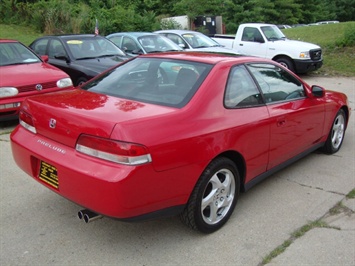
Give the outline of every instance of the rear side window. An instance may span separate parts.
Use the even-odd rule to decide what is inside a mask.
[[[188,46],[184,40],[178,35],[170,33],[166,34],[166,36],[167,37],[171,40],[178,45],[180,45],[184,47],[184,48],[188,48]]]
[[[211,69],[212,65],[195,62],[189,62],[177,60],[153,58],[134,58],[88,83],[81,89],[117,97],[136,101],[149,103],[180,108],[187,104],[195,93]]]
[[[110,41],[111,41],[116,45],[121,48],[120,45],[122,41],[122,36],[112,36],[114,37],[110,37]]]
[[[303,98],[305,97],[305,93],[303,85],[299,80],[289,73],[278,66],[271,64],[259,63],[261,64],[248,64],[248,67],[253,75],[257,81],[262,92],[266,103],[272,103],[276,102],[293,100]]]
[[[40,39],[34,43],[31,47],[38,55],[47,55],[46,50],[48,42],[48,39]]]
[[[259,91],[255,83],[247,70],[244,65],[240,65],[232,68],[231,72],[230,72],[227,84],[224,102],[224,105],[228,108],[236,108],[252,106],[262,104],[262,99]]]

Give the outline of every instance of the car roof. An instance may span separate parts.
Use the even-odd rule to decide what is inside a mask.
[[[153,58],[163,58],[181,60],[198,62],[210,64],[216,64],[220,62],[224,62],[233,61],[236,63],[259,62],[273,62],[267,59],[255,57],[240,55],[241,56],[218,54],[219,53],[197,52],[190,51],[188,52],[178,52],[158,53],[146,54],[138,56],[140,58],[146,57]]]
[[[176,30],[163,30],[155,31],[155,33],[173,33],[180,34],[191,33],[204,34],[202,33],[197,31],[189,30],[178,30],[174,29]]]
[[[90,34],[62,34],[60,35],[46,35],[38,38],[38,39],[51,37],[54,38],[60,38],[64,39],[73,38],[80,38],[93,37],[104,38],[104,37],[100,35]]]
[[[18,43],[19,41],[12,39],[0,39],[0,43]]]
[[[118,33],[113,33],[108,35],[108,36],[121,35],[132,36],[137,38],[141,36],[152,35],[157,35],[157,33],[147,32],[116,32]]]

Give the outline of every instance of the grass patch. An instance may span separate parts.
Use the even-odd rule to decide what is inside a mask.
[[[268,263],[274,258],[283,253],[286,249],[288,247],[292,244],[293,241],[289,240],[286,240],[283,244],[274,249],[267,257],[265,257],[260,265],[264,265]]]
[[[318,45],[324,48],[328,47],[329,48],[334,48],[337,42],[344,37],[347,27],[351,26],[355,28],[355,22],[344,22],[346,23],[329,24],[325,25],[311,26],[299,27],[287,29],[283,30],[284,34],[290,39],[303,41],[313,43]]]
[[[331,215],[335,215],[340,214],[343,210],[344,212],[344,206],[341,201],[340,203],[339,201],[339,203],[329,210],[329,214]]]
[[[0,131],[0,135],[4,135],[9,134],[14,130],[9,130],[1,132]]]
[[[354,189],[348,193],[346,197],[348,199],[354,199],[355,197],[355,189]]]
[[[329,228],[329,226],[323,221],[318,220],[309,223],[303,226],[299,229],[297,230],[293,233],[291,235],[294,240],[302,236],[307,232],[314,228]]]
[[[286,249],[288,247],[297,239],[303,236],[304,234],[312,229],[317,228],[333,228],[323,221],[319,220],[308,223],[295,231],[295,232],[292,233],[290,238],[285,241],[279,246],[272,251],[271,252],[268,256],[266,256],[263,260],[259,265],[259,266],[264,265],[270,263],[272,259],[283,253]]]
[[[35,30],[30,27],[26,26],[0,24],[0,29],[1,27],[0,34],[0,38],[5,39],[14,39],[19,41],[26,45],[28,45],[32,43],[36,38],[43,36],[43,34],[35,31]]]

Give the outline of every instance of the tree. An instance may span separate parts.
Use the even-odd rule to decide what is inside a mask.
[[[355,21],[355,0],[335,0],[335,18],[340,21]]]

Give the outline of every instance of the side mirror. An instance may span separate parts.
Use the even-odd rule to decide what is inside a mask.
[[[70,63],[70,61],[68,57],[66,55],[62,54],[59,54],[54,56],[55,59],[64,60],[67,62],[65,63]]]
[[[43,61],[47,63],[49,59],[48,55],[42,55],[41,58]]]
[[[319,98],[324,96],[325,94],[325,89],[322,87],[317,85],[313,85],[311,88],[312,94],[313,96],[318,97],[319,97]]]

